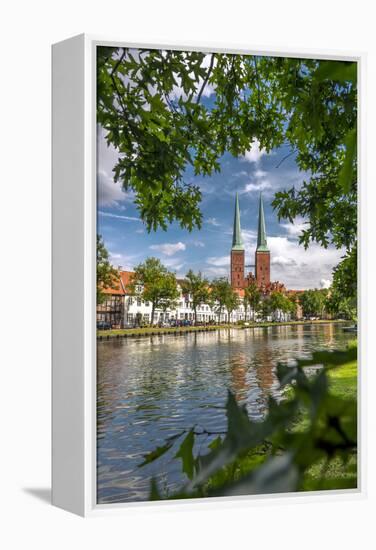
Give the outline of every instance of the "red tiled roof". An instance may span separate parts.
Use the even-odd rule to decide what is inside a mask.
[[[133,278],[134,272],[128,271],[121,271],[120,274],[122,285],[125,291],[125,294],[128,294],[127,286],[130,284],[131,284]]]
[[[120,271],[119,274],[120,276],[118,282],[114,286],[109,288],[103,289],[102,293],[109,295],[125,295],[130,294],[126,287],[131,283],[133,272],[129,271]]]

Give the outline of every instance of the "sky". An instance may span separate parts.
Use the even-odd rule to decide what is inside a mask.
[[[235,196],[238,191],[243,242],[245,247],[246,264],[254,265],[254,255],[257,236],[258,206],[260,191],[263,197],[268,246],[271,254],[271,280],[283,282],[288,289],[327,288],[332,280],[332,270],[345,253],[332,247],[325,249],[313,242],[306,251],[298,242],[299,234],[304,227],[306,221],[298,217],[292,224],[286,220],[279,222],[271,203],[276,191],[301,186],[307,175],[299,171],[293,156],[280,163],[289,151],[285,146],[267,153],[255,141],[244,157],[236,158],[226,153],[221,160],[221,171],[210,177],[195,176],[189,167],[186,171],[186,181],[194,182],[200,187],[202,194],[201,210],[203,215],[203,224],[201,230],[183,230],[175,223],[171,224],[167,231],[160,230],[148,233],[139,217],[132,192],[123,192],[120,183],[114,183],[112,170],[118,158],[117,150],[107,146],[103,129],[98,126],[97,141],[97,209],[97,232],[102,235],[112,263],[116,267],[120,266],[125,270],[130,270],[150,256],[157,257],[179,277],[184,277],[188,270],[200,271],[210,279],[221,276],[229,276]],[[215,93],[211,86],[206,92],[206,101],[212,101]]]

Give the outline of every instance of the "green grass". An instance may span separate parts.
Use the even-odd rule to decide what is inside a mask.
[[[220,329],[225,328],[239,328],[231,325],[223,325],[219,326],[215,325],[205,326],[194,326],[163,328],[165,327],[146,327],[131,329],[125,329],[99,330],[97,332],[97,336],[109,337],[126,336],[140,336],[145,335],[164,334],[179,333],[201,331],[208,331]]]
[[[315,490],[318,488],[327,490],[353,488],[357,488],[357,455],[355,451],[349,458],[348,462],[345,464],[338,458],[333,459],[327,463],[321,461],[311,467],[306,474],[302,489],[308,491]],[[357,395],[357,362],[353,361],[328,371],[329,381],[329,391],[332,396],[348,399],[356,399]],[[303,419],[300,428],[301,430],[304,426],[306,419]]]
[[[340,458],[335,458],[327,463],[321,461],[312,466],[305,475],[302,488],[303,491],[326,490],[353,489],[357,487],[357,457],[355,453],[349,459],[346,465],[343,463]]]
[[[318,320],[316,321],[297,321],[275,322],[264,322],[258,323],[248,322],[247,326],[240,324],[227,324],[215,325],[197,326],[175,327],[167,328],[169,327],[145,327],[130,329],[123,329],[101,330],[97,330],[97,337],[108,337],[112,338],[116,337],[139,336],[144,336],[158,334],[166,334],[187,332],[220,330],[225,329],[230,329],[265,328],[274,326],[297,325],[305,325],[333,323],[340,323],[345,322],[340,320]]]
[[[344,398],[351,398],[355,399],[357,395],[357,362],[353,361],[334,369],[330,370],[328,374],[330,382],[330,393],[336,396]]]

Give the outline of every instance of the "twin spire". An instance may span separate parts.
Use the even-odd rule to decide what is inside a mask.
[[[235,208],[234,218],[233,237],[232,246],[232,250],[238,250],[242,251],[244,250],[244,246],[242,240],[241,231],[240,218],[240,214],[238,197],[238,193],[236,193]]]
[[[257,247],[257,251],[263,251],[268,252],[265,223],[263,204],[262,198],[262,194],[260,192],[259,206],[258,229]]]
[[[243,251],[244,247],[241,234],[240,215],[238,193],[236,193],[233,234],[232,250],[236,250]],[[267,244],[265,222],[263,205],[262,196],[260,192],[259,206],[258,227],[257,247],[257,251],[268,251]]]

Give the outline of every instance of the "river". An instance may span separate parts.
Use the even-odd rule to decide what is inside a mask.
[[[220,431],[225,429],[226,422],[224,406],[228,388],[232,391],[239,402],[245,403],[250,416],[256,420],[264,414],[268,396],[280,397],[274,366],[280,361],[290,361],[297,357],[308,357],[314,350],[344,347],[352,335],[343,332],[341,326],[329,323],[320,325],[295,325],[239,330],[235,329],[180,335],[164,335],[98,342],[97,353],[97,503],[140,501],[148,499],[151,476],[156,477],[160,488],[166,494],[180,486],[183,480],[180,461],[173,458],[181,439],[163,457],[144,467],[138,468],[144,455],[164,443],[167,437],[194,426],[197,430]],[[203,450],[210,441],[210,436],[201,435],[197,443]]]

